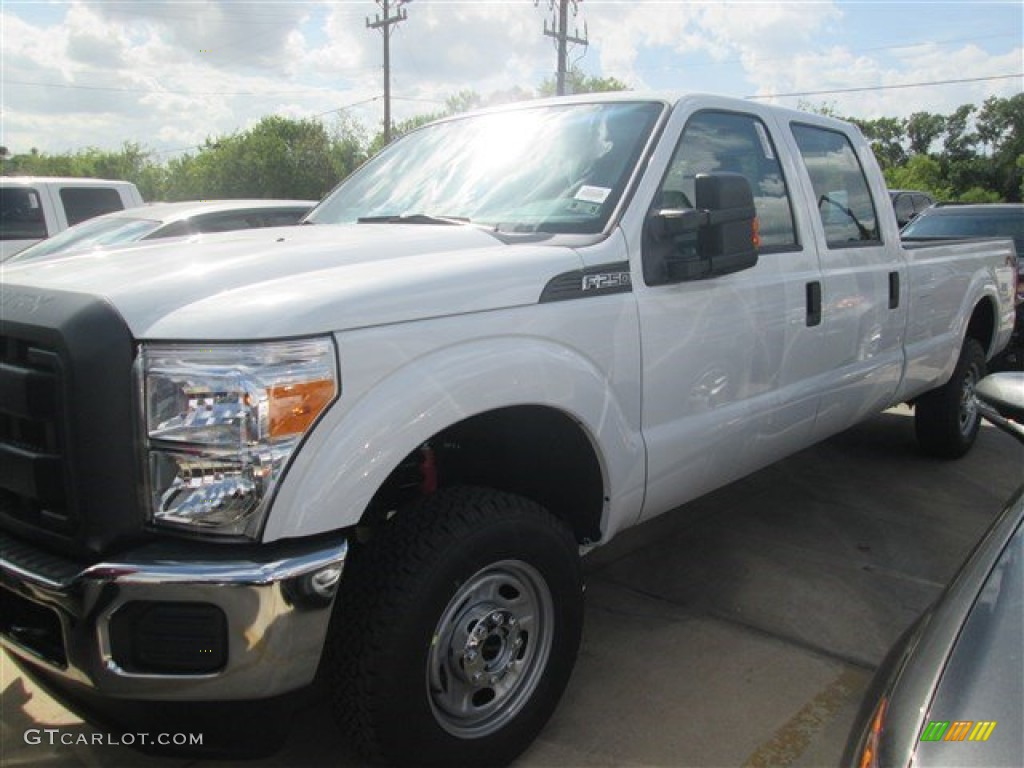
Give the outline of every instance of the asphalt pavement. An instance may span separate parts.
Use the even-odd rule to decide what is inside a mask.
[[[888,648],[940,592],[1024,476],[1024,447],[986,424],[970,456],[945,463],[924,457],[916,450],[911,412],[902,406],[689,505],[629,531],[587,557],[588,586],[585,634],[576,670],[554,718],[516,766],[835,766],[866,685]],[[151,757],[110,744],[20,676],[3,655],[0,763],[4,766],[139,766],[143,768],[218,768],[228,761]],[[333,731],[325,707],[314,706],[297,712],[286,747],[272,757],[246,762],[250,766],[358,766],[360,761]]]

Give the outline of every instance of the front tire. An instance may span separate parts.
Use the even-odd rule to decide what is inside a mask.
[[[970,450],[977,436],[981,419],[975,399],[975,388],[985,374],[986,361],[984,349],[977,340],[969,337],[965,340],[952,377],[946,384],[920,397],[915,404],[915,430],[920,447],[925,453],[940,458],[953,459],[962,457]]]
[[[577,546],[568,529],[548,512],[526,499],[485,489],[459,488],[440,490],[388,522],[352,559],[335,614],[324,660],[338,718],[365,755],[388,764],[445,765],[504,765],[531,743],[551,715],[569,679],[577,654],[583,622],[582,578]]]

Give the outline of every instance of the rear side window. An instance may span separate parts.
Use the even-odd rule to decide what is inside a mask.
[[[914,210],[915,214],[918,214],[930,207],[934,204],[934,200],[928,196],[922,195],[914,195]]]
[[[305,215],[309,209],[299,209],[301,210],[277,211],[272,210],[266,213],[264,220],[264,225],[268,227],[290,226],[298,223]]]
[[[117,189],[107,188],[68,187],[60,189],[60,195],[66,214],[69,226],[102,214],[125,209]]]
[[[186,236],[192,234],[192,230],[187,221],[179,220],[168,224],[143,239],[155,239]]]
[[[906,194],[901,194],[896,197],[894,205],[895,214],[898,222],[902,224],[908,222],[913,218],[915,213],[912,195]]]
[[[199,233],[212,233],[232,231],[243,229],[259,228],[263,226],[261,215],[259,211],[244,210],[240,211],[216,213],[193,217],[193,226]]]
[[[42,239],[47,237],[47,233],[44,215],[38,191],[34,189],[21,187],[0,188],[0,240],[15,240]]]
[[[880,243],[877,218],[867,180],[853,147],[848,138],[840,132],[814,126],[794,123],[792,131],[812,184],[819,214],[828,247],[837,248]]]

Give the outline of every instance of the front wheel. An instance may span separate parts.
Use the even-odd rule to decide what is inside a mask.
[[[915,404],[915,426],[918,442],[924,452],[935,457],[953,459],[962,457],[970,450],[977,436],[981,419],[975,397],[976,384],[984,377],[986,361],[983,348],[976,339],[966,338],[952,377],[946,384],[920,397]]]
[[[498,765],[511,761],[532,742],[553,711],[567,683],[576,658],[582,626],[582,579],[576,542],[562,523],[529,500],[485,489],[459,488],[442,490],[385,524],[377,537],[353,558],[337,607],[325,661],[339,719],[367,756],[389,764]]]

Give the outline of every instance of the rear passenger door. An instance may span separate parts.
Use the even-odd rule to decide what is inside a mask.
[[[905,266],[900,260],[900,249],[884,242],[878,209],[889,200],[874,200],[865,167],[878,171],[867,159],[859,157],[853,143],[844,132],[834,127],[794,122],[790,127],[809,187],[813,192],[811,220],[821,266],[821,281],[816,298],[822,340],[823,394],[815,427],[816,437],[823,437],[843,429],[887,405],[895,395],[903,370],[903,335],[906,323],[907,301]]]

